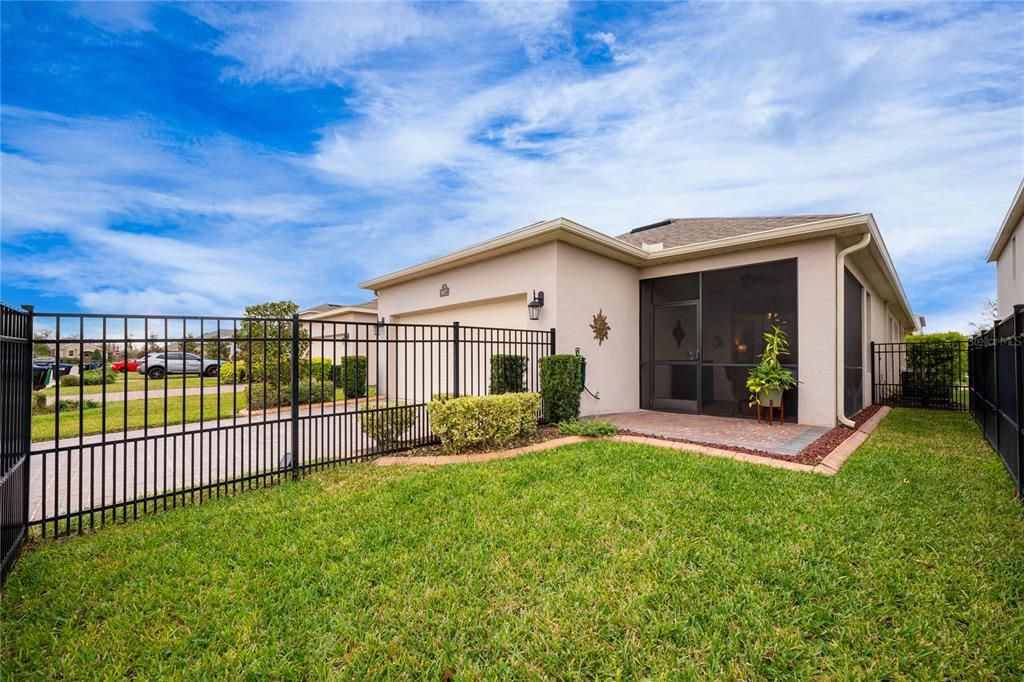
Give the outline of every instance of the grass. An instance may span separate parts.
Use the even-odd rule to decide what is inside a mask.
[[[106,402],[106,421],[103,417],[104,409],[102,404],[82,410],[81,425],[78,410],[67,410],[60,413],[60,438],[77,438],[79,434],[90,435],[103,433],[104,425],[108,433],[123,431],[127,422],[127,430],[149,427],[159,427],[165,425],[164,410],[165,401],[167,408],[166,425],[173,425],[200,421],[221,418],[228,418],[248,406],[248,393],[243,391],[221,393],[219,409],[216,394],[180,396],[158,397],[146,399],[118,400]],[[32,442],[53,440],[55,436],[56,420],[53,412],[32,415]],[[77,387],[74,394],[61,391],[61,400],[78,401]],[[344,392],[337,388],[334,400],[344,400]],[[288,407],[281,407],[282,414],[288,415]],[[262,385],[254,385],[254,391],[262,390]],[[90,400],[96,402],[101,399],[94,395]],[[375,395],[375,389],[371,387],[370,396]],[[277,408],[268,408],[269,411],[276,412]],[[269,394],[273,388],[267,388]]]
[[[965,415],[897,409],[835,478],[602,440],[485,464],[428,468],[348,466],[282,486],[155,516],[68,541],[37,543],[23,556],[5,588],[0,650],[0,678],[412,678],[720,678],[1020,679],[1024,672],[1024,511],[1001,464]]]
[[[208,377],[172,375],[162,380],[148,379],[148,388],[146,378],[137,374],[129,374],[127,382],[127,391],[163,391],[165,387],[169,389],[182,388],[198,388],[202,386],[216,386],[218,382],[218,377]],[[99,385],[90,385],[81,387],[84,395],[103,394],[105,388],[108,395],[112,394],[125,393],[124,375],[118,374],[115,384]],[[79,386],[61,386],[61,398],[73,398],[79,395]],[[57,392],[54,386],[35,392],[39,394],[51,396]],[[229,391],[231,386],[224,389]]]

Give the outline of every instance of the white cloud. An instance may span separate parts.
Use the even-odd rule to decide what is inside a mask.
[[[215,49],[239,62],[230,75],[252,80],[347,83],[352,116],[326,126],[314,152],[285,155],[214,135],[187,149],[146,119],[72,121],[31,115],[4,130],[4,142],[16,149],[4,157],[4,229],[96,230],[95,240],[110,245],[125,237],[114,225],[123,219],[196,221],[203,230],[141,242],[152,253],[182,254],[178,265],[147,257],[126,265],[127,289],[94,264],[26,264],[21,270],[97,296],[140,291],[168,305],[198,304],[193,295],[223,308],[270,297],[355,298],[354,282],[535,221],[563,214],[612,234],[664,217],[830,211],[874,211],[915,307],[929,317],[929,329],[967,324],[994,286],[982,259],[1024,169],[1021,126],[1024,52],[1019,40],[1020,8],[993,5],[974,12],[956,7],[802,4],[671,5],[646,22],[599,25],[587,38],[608,47],[614,62],[580,63],[571,45],[573,17],[565,5],[269,5],[241,13],[203,5],[188,8],[224,32]],[[160,178],[167,187],[144,187],[125,179],[137,175]],[[863,17],[865,11],[905,18],[883,22]]]
[[[77,2],[73,11],[77,15],[112,33],[135,32],[146,32],[154,30],[150,17],[151,4],[142,2],[102,1]]]

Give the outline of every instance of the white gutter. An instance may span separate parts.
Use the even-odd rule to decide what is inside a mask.
[[[871,240],[871,232],[867,231],[859,242],[840,251],[837,257],[836,276],[836,367],[837,374],[836,391],[836,411],[839,423],[854,429],[856,424],[845,416],[845,384],[844,359],[845,341],[844,337],[845,293],[845,260],[847,255],[867,247]]]

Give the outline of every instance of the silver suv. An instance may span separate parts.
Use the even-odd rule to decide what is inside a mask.
[[[138,363],[137,372],[146,375],[152,379],[161,379],[168,374],[201,374],[207,376],[214,376],[218,373],[219,361],[212,359],[204,359],[192,353],[182,352],[149,353]]]

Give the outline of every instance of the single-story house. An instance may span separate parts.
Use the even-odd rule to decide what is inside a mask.
[[[556,330],[557,353],[572,353],[578,348],[588,361],[587,386],[598,398],[584,392],[581,412],[593,414],[649,409],[753,418],[745,387],[747,371],[758,360],[764,332],[777,325],[788,333],[792,354],[786,361],[802,383],[786,396],[786,415],[808,425],[832,427],[870,402],[871,374],[870,341],[899,341],[918,324],[871,213],[837,215],[672,219],[636,228],[615,238],[565,218],[543,221],[360,284],[377,295],[377,314],[390,323],[451,324]],[[535,321],[527,310],[530,302],[543,303]]]
[[[987,262],[996,262],[997,272],[997,298],[999,319],[1004,319],[1012,314],[1014,305],[1024,304],[1024,243],[1018,250],[1018,241],[1024,241],[1024,199],[1024,180],[1022,180],[1011,203],[988,254]]]
[[[309,356],[316,358],[330,358],[334,364],[346,356],[366,356],[370,367],[376,366],[376,350],[374,326],[378,320],[377,313],[378,301],[375,299],[355,304],[321,304],[300,312],[300,320],[309,333],[310,343]]]

